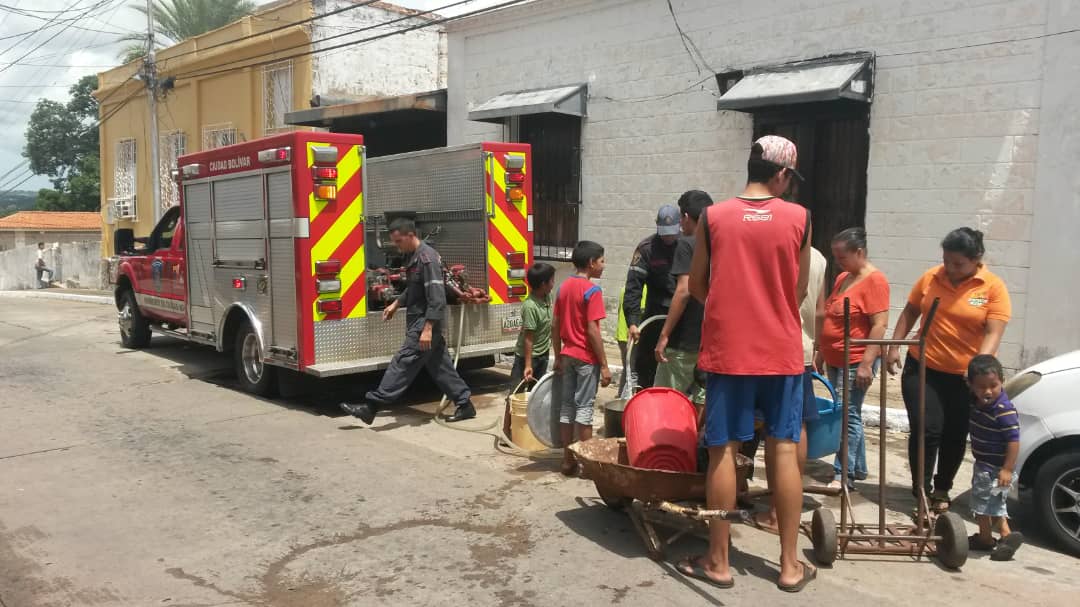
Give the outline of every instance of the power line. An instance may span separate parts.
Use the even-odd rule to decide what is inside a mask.
[[[70,27],[70,22],[47,39],[22,55],[13,62],[0,68],[0,73],[2,73],[14,65],[18,64],[21,60],[26,58],[34,52],[50,42],[56,38]],[[102,8],[116,0],[101,0],[101,1],[87,8],[80,14],[80,18],[84,17],[92,11]],[[78,1],[70,5],[73,7]]]
[[[263,66],[278,62],[327,52],[351,46],[375,41],[421,29],[454,21],[497,10],[529,1],[530,0],[509,0],[504,2],[451,17],[436,19],[429,22],[323,48],[311,50],[234,67],[202,72],[198,70],[175,75],[176,79],[210,76],[255,67]],[[356,32],[374,29],[404,20],[416,18],[419,14],[430,13],[470,2],[476,0],[462,0],[447,5],[412,15],[388,21],[372,26],[357,29]],[[344,36],[349,34],[340,34],[319,39],[303,44],[276,50],[272,54],[316,44]],[[228,62],[220,65],[228,65],[269,55],[264,54]]]
[[[232,40],[215,44],[205,47],[195,49],[164,58],[159,62],[165,62],[185,56],[210,50],[216,48],[230,45],[250,39],[265,36],[280,31],[288,29],[324,18],[367,6],[383,0],[365,0],[365,1],[343,7],[338,9],[301,20],[284,24],[267,30],[245,36]],[[252,17],[258,17],[256,14]]]
[[[708,63],[695,43],[683,29],[675,13],[671,0],[667,0],[667,6],[675,27],[680,37],[683,46],[689,56],[699,75],[702,73],[702,65],[715,76],[716,72]]]

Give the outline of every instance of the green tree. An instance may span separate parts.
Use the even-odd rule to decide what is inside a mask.
[[[254,11],[255,4],[249,0],[155,0],[153,4],[153,15],[155,28],[156,40],[159,44],[175,44],[187,39],[224,26]],[[131,43],[121,50],[120,56],[125,63],[144,57],[146,50],[146,34],[132,34],[122,39]],[[145,6],[134,7],[145,15],[147,10]]]
[[[38,191],[37,208],[44,210],[97,210],[100,206],[99,134],[97,121],[98,105],[92,94],[97,85],[97,76],[87,75],[69,89],[70,98],[67,103],[44,99],[40,100],[31,114],[26,133],[26,143],[23,154],[34,174],[48,176],[55,189]]]

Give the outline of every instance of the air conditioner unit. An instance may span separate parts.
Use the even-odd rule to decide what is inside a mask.
[[[123,219],[130,220],[137,220],[137,208],[135,196],[126,196],[124,197],[109,198],[110,208],[112,209],[113,217],[117,220]]]

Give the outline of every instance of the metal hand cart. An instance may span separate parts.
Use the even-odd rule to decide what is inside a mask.
[[[946,568],[959,569],[966,562],[968,553],[967,533],[961,516],[950,512],[931,518],[928,500],[923,482],[925,466],[925,423],[926,389],[925,343],[940,301],[936,299],[924,319],[917,339],[851,339],[850,298],[844,298],[844,357],[849,361],[851,346],[918,346],[919,353],[918,427],[911,430],[917,434],[917,511],[914,524],[887,524],[885,511],[886,491],[886,407],[888,369],[882,368],[880,378],[880,439],[878,505],[878,519],[876,525],[856,522],[846,478],[848,467],[848,424],[851,383],[844,370],[841,440],[839,454],[843,478],[839,494],[841,499],[840,522],[838,526],[832,511],[823,507],[815,510],[811,521],[810,532],[815,559],[821,564],[830,564],[838,557],[843,558],[848,554],[905,555],[921,560],[923,556],[935,556]]]

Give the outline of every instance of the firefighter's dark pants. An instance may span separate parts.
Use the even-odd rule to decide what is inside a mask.
[[[408,318],[406,338],[401,350],[395,355],[385,372],[377,389],[366,394],[365,399],[368,403],[379,408],[385,408],[397,404],[410,386],[421,369],[425,368],[437,387],[456,405],[461,406],[469,402],[471,397],[471,392],[454,367],[448,351],[446,341],[438,324],[433,328],[431,348],[425,352],[420,350],[419,340],[425,321],[422,316]]]

